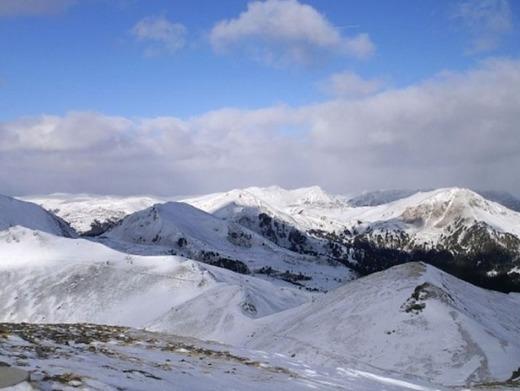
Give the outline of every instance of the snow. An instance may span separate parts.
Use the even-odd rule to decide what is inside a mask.
[[[512,310],[520,305],[520,296],[489,291],[472,286],[430,266],[414,263],[400,266],[350,282],[326,294],[315,294],[174,256],[149,257],[124,254],[88,240],[64,238],[15,226],[3,232],[0,241],[0,322],[59,323],[81,322],[122,325],[214,341],[294,358],[308,365],[325,369],[340,368],[355,372],[357,377],[365,378],[362,373],[367,372],[375,376],[390,377],[415,384],[418,380],[448,385],[458,385],[508,379],[520,365],[520,314]],[[426,306],[418,313],[405,311],[415,289],[426,282],[430,284],[426,296],[418,301]]]
[[[282,355],[254,351],[174,336],[109,326],[81,325],[24,325],[0,324],[0,327],[7,337],[0,346],[0,360],[13,365],[20,365],[31,374],[31,384],[41,390],[64,389],[115,390],[127,389],[148,391],[161,390],[254,390],[345,390],[368,391],[384,390],[391,391],[405,390],[430,391],[442,389],[420,382],[411,382],[396,378],[343,368],[329,370],[304,364]],[[23,390],[33,389],[30,384],[24,383]],[[29,341],[22,339],[29,337]]]
[[[265,212],[304,232],[313,229],[336,231],[355,226],[361,231],[371,229],[399,229],[425,241],[436,241],[457,220],[467,225],[482,221],[496,231],[520,235],[520,215],[465,189],[452,188],[423,192],[376,207],[351,207],[340,197],[333,196],[316,187],[292,190],[273,188],[251,188],[157,204],[155,199],[130,201],[124,198],[104,202],[86,195],[84,201],[68,202],[70,196],[62,196],[62,212],[84,229],[93,216],[109,219],[121,213],[128,214],[120,224],[94,240],[64,237],[74,235],[61,220],[34,204],[0,196],[0,322],[111,324],[149,330],[128,332],[138,336],[135,343],[100,340],[92,346],[117,352],[112,356],[73,345],[59,346],[61,353],[47,358],[31,355],[25,364],[35,372],[39,366],[54,373],[79,372],[82,384],[93,389],[168,389],[173,383],[181,389],[293,389],[418,390],[441,389],[431,384],[462,386],[505,381],[520,367],[520,294],[502,294],[478,288],[424,264],[410,263],[346,283],[353,276],[347,268],[286,250],[239,224],[236,217]],[[193,349],[183,345],[165,354],[165,343],[177,344],[182,336],[232,345],[224,347],[259,363],[252,366],[214,358],[210,367],[193,358]],[[264,266],[313,276],[306,286],[319,288],[329,293],[313,293],[253,271]],[[204,251],[217,251],[221,256],[245,262],[254,274],[239,274],[193,260]],[[8,345],[0,344],[0,358],[15,364],[19,358],[15,353],[32,343],[13,336]],[[224,349],[211,342],[192,341],[192,345]],[[55,384],[41,380],[39,385],[50,390]],[[271,369],[279,367],[294,372],[295,376]],[[241,240],[230,240],[230,233],[237,233]],[[166,357],[180,363],[166,366]],[[227,377],[234,366],[237,376]],[[156,347],[150,345],[153,338],[159,341]],[[186,238],[186,244],[179,245],[179,238]],[[519,273],[516,266],[509,273]]]
[[[139,254],[156,254],[175,253],[196,259],[203,258],[202,252],[217,252],[220,256],[243,262],[253,271],[268,266],[282,272],[289,271],[296,274],[301,273],[313,279],[300,282],[310,288],[326,290],[332,289],[339,285],[341,281],[352,279],[354,275],[351,270],[340,264],[328,261],[321,261],[313,257],[295,253],[280,247],[263,237],[232,221],[225,221],[185,203],[177,202],[167,202],[135,213],[125,218],[121,223],[104,234],[100,241],[105,244],[123,251]],[[240,238],[236,241],[229,238],[234,233]],[[186,244],[179,244],[179,239],[186,239]],[[263,275],[258,275],[264,278],[270,278]]]
[[[296,213],[286,210],[297,222],[297,226],[303,230],[318,229],[341,232],[346,228],[350,229],[355,228],[359,233],[369,228],[377,230],[401,230],[415,236],[417,242],[438,242],[442,234],[449,235],[446,229],[460,219],[465,225],[470,225],[476,222],[482,222],[499,232],[513,234],[520,237],[520,213],[510,210],[499,204],[485,199],[471,190],[458,188],[448,188],[425,192],[418,192],[408,197],[389,203],[373,207],[349,207],[342,203],[323,205],[311,205]]]
[[[159,322],[167,314],[174,312],[185,303],[206,295],[212,296],[212,303],[237,318],[236,328],[258,316],[264,316],[305,302],[311,296],[305,291],[286,286],[277,286],[254,277],[238,275],[232,272],[179,257],[145,257],[116,252],[100,244],[82,239],[72,239],[57,237],[41,232],[15,227],[1,233],[0,240],[0,298],[0,320],[11,322],[91,322],[103,324],[118,324],[142,328]],[[222,297],[224,301],[216,303],[213,296],[218,297],[220,292],[231,293]],[[245,311],[244,302],[255,308],[257,312]],[[189,312],[185,310],[181,323],[189,321]]]
[[[245,342],[246,346],[268,350],[275,349],[279,352],[297,357],[305,361],[319,362],[327,366],[346,366],[374,372],[380,370],[416,374],[436,383],[454,385],[495,380],[507,380],[520,365],[520,314],[513,310],[520,305],[518,296],[499,293],[478,288],[455,278],[433,267],[414,263],[399,266],[353,281],[314,301],[258,320],[262,326],[255,330],[254,336]],[[425,304],[424,309],[417,311],[407,311],[414,289],[428,282],[428,297],[417,302]]]
[[[109,220],[113,221],[117,221],[132,213],[146,208],[158,203],[165,202],[165,199],[153,196],[135,196],[131,197],[115,196],[108,196],[84,194],[75,194],[55,193],[57,194],[32,196],[22,197],[23,200],[35,203],[52,212],[66,221],[79,233],[83,233],[88,232],[91,228],[91,224],[96,220],[102,223]]]
[[[73,231],[64,222],[35,204],[18,200],[13,198],[0,195],[0,231],[16,226],[20,226],[53,234],[63,236],[74,236]]]
[[[347,229],[362,232],[368,229],[376,231],[404,231],[413,236],[415,242],[419,243],[436,244],[442,236],[449,235],[447,228],[459,219],[467,226],[479,221],[502,233],[510,233],[520,237],[520,213],[511,210],[495,202],[489,201],[471,190],[460,188],[446,188],[429,191],[394,192],[400,196],[409,195],[393,201],[375,206],[355,207],[344,197],[328,194],[317,186],[292,190],[288,190],[275,186],[264,188],[255,187],[180,199],[182,201],[224,220],[238,222],[242,216],[254,217],[255,221],[259,213],[265,213],[303,232],[315,229],[331,232],[341,232]],[[59,195],[27,197],[26,199],[34,201],[53,211],[69,222],[80,232],[86,232],[95,218],[100,221],[117,220],[125,216],[173,198],[143,197],[110,197],[79,195]],[[380,192],[382,197],[398,198],[391,192]]]

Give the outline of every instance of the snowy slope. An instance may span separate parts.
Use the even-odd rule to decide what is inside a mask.
[[[198,391],[259,390],[320,390],[393,391],[404,390],[427,391],[439,390],[439,388],[416,382],[408,382],[400,379],[344,368],[329,370],[307,365],[278,354],[269,354],[168,335],[146,332],[120,327],[81,324],[53,325],[5,324],[0,324],[0,361],[5,365],[18,366],[30,373],[31,382],[19,386],[16,391],[37,389],[42,390],[82,389],[110,391],[123,389],[148,391],[161,390]]]
[[[417,375],[429,381],[451,385],[475,382],[506,381],[520,365],[520,315],[514,309],[520,305],[520,294],[506,295],[477,288],[423,264],[407,264],[348,283],[327,294],[315,294],[177,257],[145,257],[117,252],[92,241],[64,238],[21,227],[13,227],[0,233],[0,322],[87,322],[122,325],[217,341],[269,352],[271,358],[280,353],[311,366],[301,370],[316,373],[318,368],[336,368],[333,376],[344,376],[347,384],[355,379],[382,382],[380,390],[386,385],[420,390],[422,386],[411,386],[403,380],[414,383]]]
[[[335,374],[361,380],[394,378],[399,380],[381,380],[383,384],[401,386],[404,379],[413,383],[416,375],[434,382],[452,385],[473,382],[506,381],[520,365],[520,314],[512,310],[520,305],[520,294],[506,295],[477,288],[423,264],[407,264],[351,282],[327,294],[310,296],[305,291],[274,285],[269,282],[177,257],[141,257],[116,252],[89,240],[64,238],[18,227],[2,232],[0,251],[0,322],[88,322],[123,325],[218,341],[274,353],[281,353],[312,366],[309,370],[338,368]]]
[[[213,267],[179,257],[142,257],[117,252],[97,243],[81,239],[68,239],[18,227],[0,233],[0,321],[13,322],[87,322],[144,327],[157,322],[179,306],[200,296],[209,295],[216,297],[220,292],[232,292],[224,302],[216,303],[222,311],[222,316],[233,316],[236,320],[238,329],[252,320],[302,303],[308,299],[308,293],[288,286],[275,286],[267,281],[248,276],[239,275],[217,267]],[[189,321],[188,314],[184,313],[182,321]],[[175,318],[167,326],[172,329]],[[201,308],[203,314],[210,308]],[[196,333],[194,328],[189,335]],[[233,301],[226,301],[231,297]]]
[[[157,203],[164,202],[163,198],[143,196],[126,197],[118,196],[107,196],[84,194],[68,194],[59,193],[42,196],[32,196],[22,197],[23,200],[35,203],[50,211],[68,222],[78,233],[83,234],[88,233],[93,228],[92,224],[96,221],[101,224],[115,222],[134,212],[147,208]]]
[[[100,240],[111,247],[133,253],[149,255],[172,253],[222,266],[228,263],[230,269],[242,272],[257,272],[264,267],[276,270],[269,276],[276,277],[278,272],[288,272],[295,275],[293,281],[309,288],[327,290],[339,285],[343,281],[353,278],[351,270],[340,264],[289,251],[276,245],[258,234],[233,221],[225,221],[185,203],[170,202],[163,204],[159,204],[126,217],[120,224],[107,231]],[[300,273],[304,277],[310,278],[297,280]],[[243,264],[249,270],[244,270]],[[278,276],[285,280],[285,276]]]
[[[373,371],[377,368],[421,376],[434,382],[450,385],[504,381],[510,378],[520,365],[520,296],[515,294],[508,295],[481,289],[457,279],[433,267],[420,263],[410,263],[392,268],[349,283],[310,303],[258,320],[261,325],[245,344],[250,347],[276,351],[329,366],[354,366]]]
[[[63,221],[37,205],[31,203],[18,200],[13,198],[0,195],[0,231],[8,229],[11,227],[19,226],[41,231],[60,236],[75,236],[74,231]]]

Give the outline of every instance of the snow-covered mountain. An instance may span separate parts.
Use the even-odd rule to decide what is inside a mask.
[[[456,231],[456,227],[470,227],[478,223],[484,224],[495,231],[520,236],[520,214],[510,210],[498,204],[487,200],[476,193],[466,189],[454,188],[448,188],[427,192],[418,192],[409,197],[375,207],[367,208],[353,208],[344,212],[340,217],[345,227],[354,230],[359,233],[395,230],[405,232],[413,237],[413,244],[433,247],[446,242]]]
[[[409,197],[375,207],[353,208],[339,211],[320,212],[332,214],[334,219],[340,220],[343,224],[343,231],[315,230],[315,234],[328,239],[331,247],[336,248],[336,255],[363,273],[367,273],[383,269],[389,266],[412,260],[424,260],[478,284],[504,290],[519,290],[520,281],[514,271],[520,260],[520,214],[484,198],[476,193],[466,189],[450,188],[426,192],[419,192]],[[311,210],[305,213],[316,213]]]
[[[435,268],[421,263],[408,263],[353,281],[307,304],[258,320],[259,326],[245,344],[249,347],[280,352],[298,358],[333,366],[352,366],[373,371],[381,369],[417,375],[442,384],[457,385],[477,383],[502,382],[518,377],[520,362],[520,306],[520,295],[491,292],[466,283]]]
[[[233,203],[240,205],[257,206],[269,206],[278,210],[282,211],[292,207],[301,207],[307,205],[317,205],[315,204],[327,205],[334,204],[342,200],[340,197],[334,196],[327,193],[317,186],[290,190],[284,189],[278,186],[272,186],[264,188],[256,187],[251,187],[243,189],[237,189],[226,192],[217,193],[184,199],[183,201],[191,204],[201,209],[211,213],[215,213]]]
[[[74,232],[66,222],[36,205],[31,203],[0,195],[0,231],[6,230],[12,227],[18,226],[49,233],[54,235],[71,237],[76,234]]]
[[[60,323],[81,322],[130,326],[226,343],[237,347],[265,351],[263,358],[282,354],[290,360],[297,360],[309,370],[326,373],[336,367],[334,376],[343,374],[349,379],[384,379],[380,389],[386,384],[415,389],[410,384],[430,381],[447,385],[471,383],[506,382],[520,365],[519,312],[512,310],[520,305],[519,294],[503,294],[480,289],[423,264],[412,263],[400,266],[348,283],[326,294],[312,293],[177,257],[146,257],[119,253],[89,240],[64,238],[19,227],[3,231],[0,249],[0,322]]]
[[[155,254],[177,254],[246,274],[253,273],[268,278],[276,278],[309,288],[326,290],[334,288],[343,281],[354,277],[352,271],[340,263],[290,251],[280,247],[266,238],[233,221],[226,221],[185,203],[175,202],[162,203],[127,216],[120,223],[103,234],[99,240],[103,243],[117,249],[127,252],[146,255]]]
[[[100,234],[126,216],[137,211],[147,208],[157,203],[166,202],[162,198],[146,196],[123,197],[121,196],[107,196],[83,194],[73,194],[55,193],[57,194],[21,197],[23,200],[35,203],[65,220],[80,234],[91,236]]]
[[[392,189],[390,190],[382,190],[368,191],[347,198],[349,206],[359,207],[368,206],[376,206],[392,202],[412,195],[419,192],[431,191],[432,189],[413,190],[407,189]],[[520,212],[520,199],[509,193],[504,191],[496,191],[472,189],[475,192],[488,200],[498,203],[509,209]]]
[[[278,188],[251,189],[229,191],[185,201],[229,221],[234,221],[256,232],[291,251],[339,260],[365,274],[411,260],[425,260],[478,284],[504,290],[520,290],[520,281],[513,272],[518,269],[520,254],[520,214],[489,200],[470,190],[457,188],[449,188],[423,192],[415,192],[407,197],[391,202],[369,207],[353,207],[342,198],[331,196],[313,187],[309,197],[303,202],[293,195],[295,191],[283,191]],[[304,189],[296,193],[301,197]]]
[[[84,322],[104,324],[116,324],[142,328],[152,324],[157,326],[166,315],[174,313],[185,303],[206,295],[222,319],[230,319],[245,324],[252,319],[270,314],[302,303],[310,298],[310,293],[287,284],[276,285],[258,278],[243,275],[183,258],[171,256],[157,257],[145,257],[121,253],[89,240],[64,238],[20,227],[16,227],[0,232],[0,321],[9,322],[57,323],[64,322]],[[211,323],[212,333],[218,334],[219,328],[225,326],[214,319]],[[183,321],[189,321],[188,312],[183,312]],[[171,328],[176,319],[171,319],[165,328]],[[201,314],[193,314],[196,320]]]
[[[91,222],[93,216],[106,223],[96,225],[98,234],[111,227],[107,236],[116,248],[147,254],[177,253],[201,260],[232,264],[226,260],[239,261],[273,275],[288,272],[284,278],[294,273],[314,273],[299,267],[274,266],[258,261],[254,254],[261,254],[261,259],[304,259],[318,260],[318,265],[331,261],[340,262],[363,274],[381,270],[393,265],[413,260],[426,261],[479,285],[504,290],[520,290],[520,240],[520,214],[467,189],[450,188],[419,192],[392,191],[366,194],[364,201],[377,206],[355,206],[344,197],[330,195],[318,187],[288,190],[273,186],[265,188],[254,187],[182,199],[187,203],[212,215],[222,221],[213,220],[210,224],[215,226],[201,238],[196,227],[198,217],[186,218],[182,227],[174,227],[180,215],[168,217],[171,228],[176,234],[166,239],[161,225],[146,220],[151,219],[138,212],[132,221],[144,219],[129,228],[129,219],[122,226],[114,227],[114,221],[126,213],[160,200],[152,198],[146,199],[119,198],[117,202],[85,197],[83,210],[79,201],[62,201],[75,211],[68,216],[74,221]],[[183,250],[183,231],[194,239]],[[325,271],[321,282],[334,280],[333,276]],[[247,242],[250,234],[252,239],[251,248]],[[140,224],[147,225],[145,234]],[[95,209],[100,201],[103,208]],[[125,247],[129,242],[133,248]],[[329,285],[319,289],[330,289]]]

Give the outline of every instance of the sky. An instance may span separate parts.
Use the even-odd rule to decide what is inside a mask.
[[[0,193],[15,195],[58,192],[116,194],[191,194],[226,190],[237,187],[278,185],[289,188],[318,185],[331,192],[347,194],[376,189],[425,188],[455,186],[508,191],[520,196],[520,61],[519,2],[510,0],[397,0],[393,1],[277,0],[248,1],[236,0],[0,0]]]

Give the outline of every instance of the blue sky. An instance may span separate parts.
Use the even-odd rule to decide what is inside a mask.
[[[207,39],[211,29],[219,20],[234,18],[246,9],[247,1],[229,0],[222,2],[196,0],[184,1],[125,1],[81,0],[67,8],[37,15],[25,12],[4,15],[0,20],[0,49],[3,54],[0,59],[0,116],[3,120],[44,113],[63,114],[71,110],[89,110],[124,116],[148,116],[171,115],[186,117],[223,107],[255,108],[280,103],[299,105],[326,99],[318,84],[330,74],[348,69],[365,78],[380,77],[393,86],[403,86],[415,83],[443,70],[463,70],[491,53],[496,56],[514,56],[518,53],[520,38],[517,27],[501,35],[499,45],[492,50],[473,54],[465,52],[473,37],[471,31],[455,16],[457,2],[435,0],[382,2],[378,1],[307,1],[346,36],[366,32],[376,47],[373,57],[364,60],[328,53],[328,58],[318,63],[269,66],[237,52],[222,54],[215,53]],[[177,51],[146,56],[146,43],[137,41],[130,31],[139,20],[149,16],[166,18],[173,23],[182,23],[187,29],[185,46]],[[512,17],[516,22],[520,7],[519,2],[510,2]]]
[[[319,185],[332,192],[348,193],[385,188],[423,188],[455,186],[512,191],[520,196],[520,178],[515,171],[520,165],[520,113],[519,2],[510,0],[406,0],[385,1],[287,0],[227,1],[193,0],[0,0],[0,193],[15,194],[65,192],[185,194],[225,190],[236,187],[278,185],[289,187]]]

